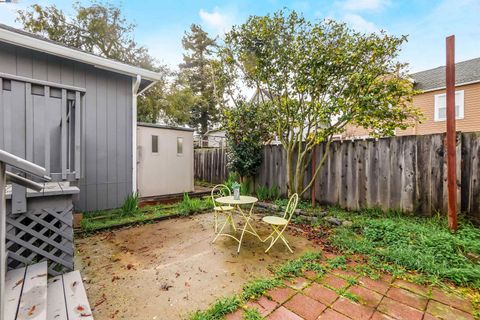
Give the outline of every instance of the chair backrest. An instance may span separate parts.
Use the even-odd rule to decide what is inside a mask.
[[[212,200],[214,206],[216,206],[216,198],[227,196],[231,196],[231,192],[227,185],[221,184],[220,184],[215,186],[214,186],[211,192],[211,196]]]
[[[297,207],[299,198],[297,192],[290,197],[290,198],[285,211],[283,218],[289,221],[290,221],[296,208]]]

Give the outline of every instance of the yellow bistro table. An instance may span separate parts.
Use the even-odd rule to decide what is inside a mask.
[[[215,201],[221,204],[227,205],[235,207],[237,212],[244,218],[245,222],[240,238],[240,239],[230,234],[226,233],[221,233],[223,229],[222,229],[214,240],[214,241],[221,235],[230,237],[234,239],[239,243],[237,253],[239,253],[244,235],[246,232],[256,236],[259,240],[263,242],[262,240],[250,222],[252,218],[253,208],[255,204],[258,200],[256,197],[248,196],[240,196],[240,200],[235,200],[233,196],[227,196],[223,197],[215,198]],[[244,211],[241,206],[246,206],[250,205],[248,212]]]

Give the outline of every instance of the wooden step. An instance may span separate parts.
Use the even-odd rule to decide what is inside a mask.
[[[47,302],[47,320],[64,320],[68,319],[66,311],[66,306],[64,294],[63,277],[62,275],[48,279]]]
[[[73,271],[63,275],[63,282],[65,295],[66,307],[69,320],[93,320],[92,312],[90,307],[86,293],[81,276],[79,271]]]
[[[15,320],[20,299],[25,275],[26,267],[17,269],[6,272],[5,289],[5,320]]]
[[[17,319],[20,320],[26,319],[31,320],[46,320],[47,310],[47,278],[48,274],[47,265],[47,261],[28,266],[26,270],[22,291],[17,314]]]
[[[91,310],[79,271],[75,271],[51,278],[47,280],[47,262],[43,262],[7,272],[5,286],[6,291],[5,308],[5,320],[93,320],[93,318]]]

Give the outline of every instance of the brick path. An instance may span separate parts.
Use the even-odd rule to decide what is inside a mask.
[[[257,300],[249,302],[245,307],[257,309],[266,319],[279,320],[328,320],[369,319],[378,320],[397,319],[420,320],[442,319],[451,320],[474,319],[472,303],[467,300],[444,292],[438,289],[419,285],[399,279],[394,279],[390,276],[384,275],[378,281],[362,276],[352,271],[334,270],[320,278],[316,278],[314,273],[307,272],[304,277],[297,278],[290,282],[285,282],[286,287],[273,289]],[[238,320],[243,319],[243,309],[239,309],[234,313],[227,315],[226,320]],[[347,297],[358,298],[358,303]]]

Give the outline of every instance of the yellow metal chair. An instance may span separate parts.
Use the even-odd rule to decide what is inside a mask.
[[[280,239],[282,240],[290,252],[293,253],[293,251],[290,247],[287,240],[283,235],[284,230],[286,229],[290,221],[297,206],[298,202],[298,194],[294,193],[290,198],[288,203],[283,217],[273,216],[267,216],[263,217],[262,221],[271,225],[274,231],[262,242],[264,242],[271,238],[271,242],[269,246],[265,252],[268,252],[275,243]]]
[[[235,224],[232,216],[234,210],[233,206],[226,205],[222,205],[216,202],[216,198],[228,196],[231,196],[231,191],[226,185],[220,184],[214,187],[211,192],[211,196],[214,207],[215,232],[217,235],[213,241],[213,243],[222,232],[224,228],[229,223],[236,232]],[[219,232],[218,230],[218,225],[219,227],[218,218],[219,215],[223,215],[225,217],[225,221]]]

